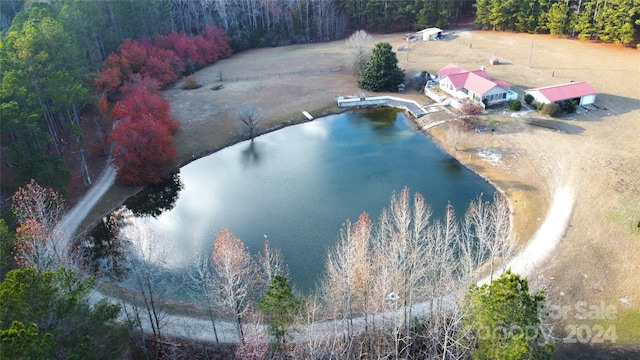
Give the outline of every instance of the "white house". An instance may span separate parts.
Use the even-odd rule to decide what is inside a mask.
[[[584,81],[574,82],[526,90],[524,94],[529,94],[533,96],[534,100],[539,103],[547,104],[552,102],[556,102],[568,100],[578,100],[578,105],[582,105],[593,104],[598,93],[591,85]]]
[[[502,80],[493,80],[488,76],[484,70],[468,71],[463,68],[453,64],[449,64],[439,71],[437,74],[439,78],[439,88],[443,91],[459,99],[469,99],[475,102],[483,104],[483,103],[492,104],[514,100],[518,98],[518,94],[510,90],[511,84]]]
[[[422,34],[422,37],[423,41],[428,41],[435,40],[441,37],[441,35],[443,31],[442,29],[437,28],[433,27],[435,28],[428,28],[417,32],[418,34]]]

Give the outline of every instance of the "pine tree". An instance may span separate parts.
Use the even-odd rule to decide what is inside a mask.
[[[264,296],[257,304],[258,308],[268,316],[270,330],[275,339],[275,343],[277,350],[284,342],[287,329],[294,321],[295,313],[301,308],[302,301],[294,295],[291,286],[287,283],[287,278],[277,274],[273,278],[269,287]]]
[[[358,86],[363,89],[377,92],[388,91],[396,91],[398,85],[404,81],[404,71],[397,67],[398,60],[389,43],[378,43],[373,50],[371,55],[367,63],[360,73],[361,77],[358,82]]]
[[[547,16],[547,22],[546,26],[548,29],[551,35],[563,35],[566,29],[568,20],[569,18],[568,9],[565,4],[558,3],[554,3],[549,10]]]
[[[464,320],[466,329],[476,334],[475,347],[471,352],[472,359],[550,359],[553,348],[552,344],[540,345],[542,334],[539,329],[540,321],[539,309],[544,309],[545,303],[545,294],[541,291],[534,294],[529,293],[528,281],[508,270],[502,276],[488,284],[472,288],[466,296],[465,301],[469,311],[469,316]]]

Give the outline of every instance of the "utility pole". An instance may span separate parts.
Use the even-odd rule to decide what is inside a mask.
[[[530,54],[529,63],[529,68],[533,67],[532,66],[532,61],[533,45],[533,39],[531,42]]]
[[[406,61],[409,62],[409,58],[410,44],[410,36],[405,37],[407,38],[407,56]]]

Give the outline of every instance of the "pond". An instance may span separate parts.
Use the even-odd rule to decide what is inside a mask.
[[[354,221],[365,211],[375,220],[388,203],[393,192],[399,192],[405,187],[422,194],[433,209],[434,217],[440,217],[449,201],[460,215],[465,211],[470,201],[481,194],[490,200],[495,189],[478,176],[465,168],[435,145],[430,138],[414,130],[411,122],[403,113],[390,109],[344,113],[285,128],[229,147],[184,166],[179,172],[180,188],[173,208],[156,216],[142,218],[158,235],[159,246],[169,252],[168,265],[176,269],[186,266],[200,253],[210,253],[217,233],[224,226],[245,243],[253,255],[261,250],[265,234],[272,246],[281,250],[290,271],[290,278],[297,288],[303,291],[312,290],[321,279],[327,251],[336,241],[342,226],[347,219]],[[156,200],[166,196],[156,194]]]

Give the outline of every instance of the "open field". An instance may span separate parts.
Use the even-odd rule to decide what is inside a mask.
[[[585,79],[600,92],[596,102],[603,110],[581,111],[549,124],[564,131],[529,125],[532,121],[538,124],[551,120],[536,112],[521,112],[515,117],[508,111],[492,111],[480,118],[497,130],[481,133],[455,131],[452,122],[428,131],[438,143],[461,162],[486,178],[508,195],[514,214],[514,229],[520,240],[519,249],[523,248],[546,216],[552,195],[559,186],[571,189],[576,201],[563,239],[547,259],[528,276],[537,288],[547,289],[551,303],[575,308],[580,300],[591,306],[603,303],[616,307],[617,315],[605,323],[616,326],[617,347],[640,349],[640,229],[640,140],[640,51],[608,45],[553,38],[549,36],[460,30],[451,31],[446,41],[412,43],[411,50],[398,52],[399,65],[410,75],[425,70],[433,74],[450,62],[474,71],[485,64],[488,75],[513,83],[517,92],[529,88]],[[343,41],[254,50],[239,54],[198,72],[194,76],[205,86],[196,90],[182,91],[179,84],[163,93],[172,106],[172,113],[182,124],[176,138],[180,163],[185,163],[243,138],[242,130],[233,112],[246,102],[264,109],[264,128],[274,128],[306,120],[300,111],[307,111],[316,117],[336,111],[334,96],[362,93],[356,86],[357,77],[347,71],[225,83],[224,78],[334,67],[348,64],[349,53]],[[95,218],[120,202],[130,190],[114,186],[90,217]],[[605,324],[603,318],[579,319],[574,315],[555,325],[555,331],[561,332],[566,326],[588,324]],[[405,44],[402,34],[374,36],[374,42],[387,41],[395,48]],[[429,100],[415,91],[403,95],[426,104]],[[215,92],[210,87],[217,84],[221,75],[225,87]],[[494,56],[500,59],[501,65],[490,66],[487,61]]]

